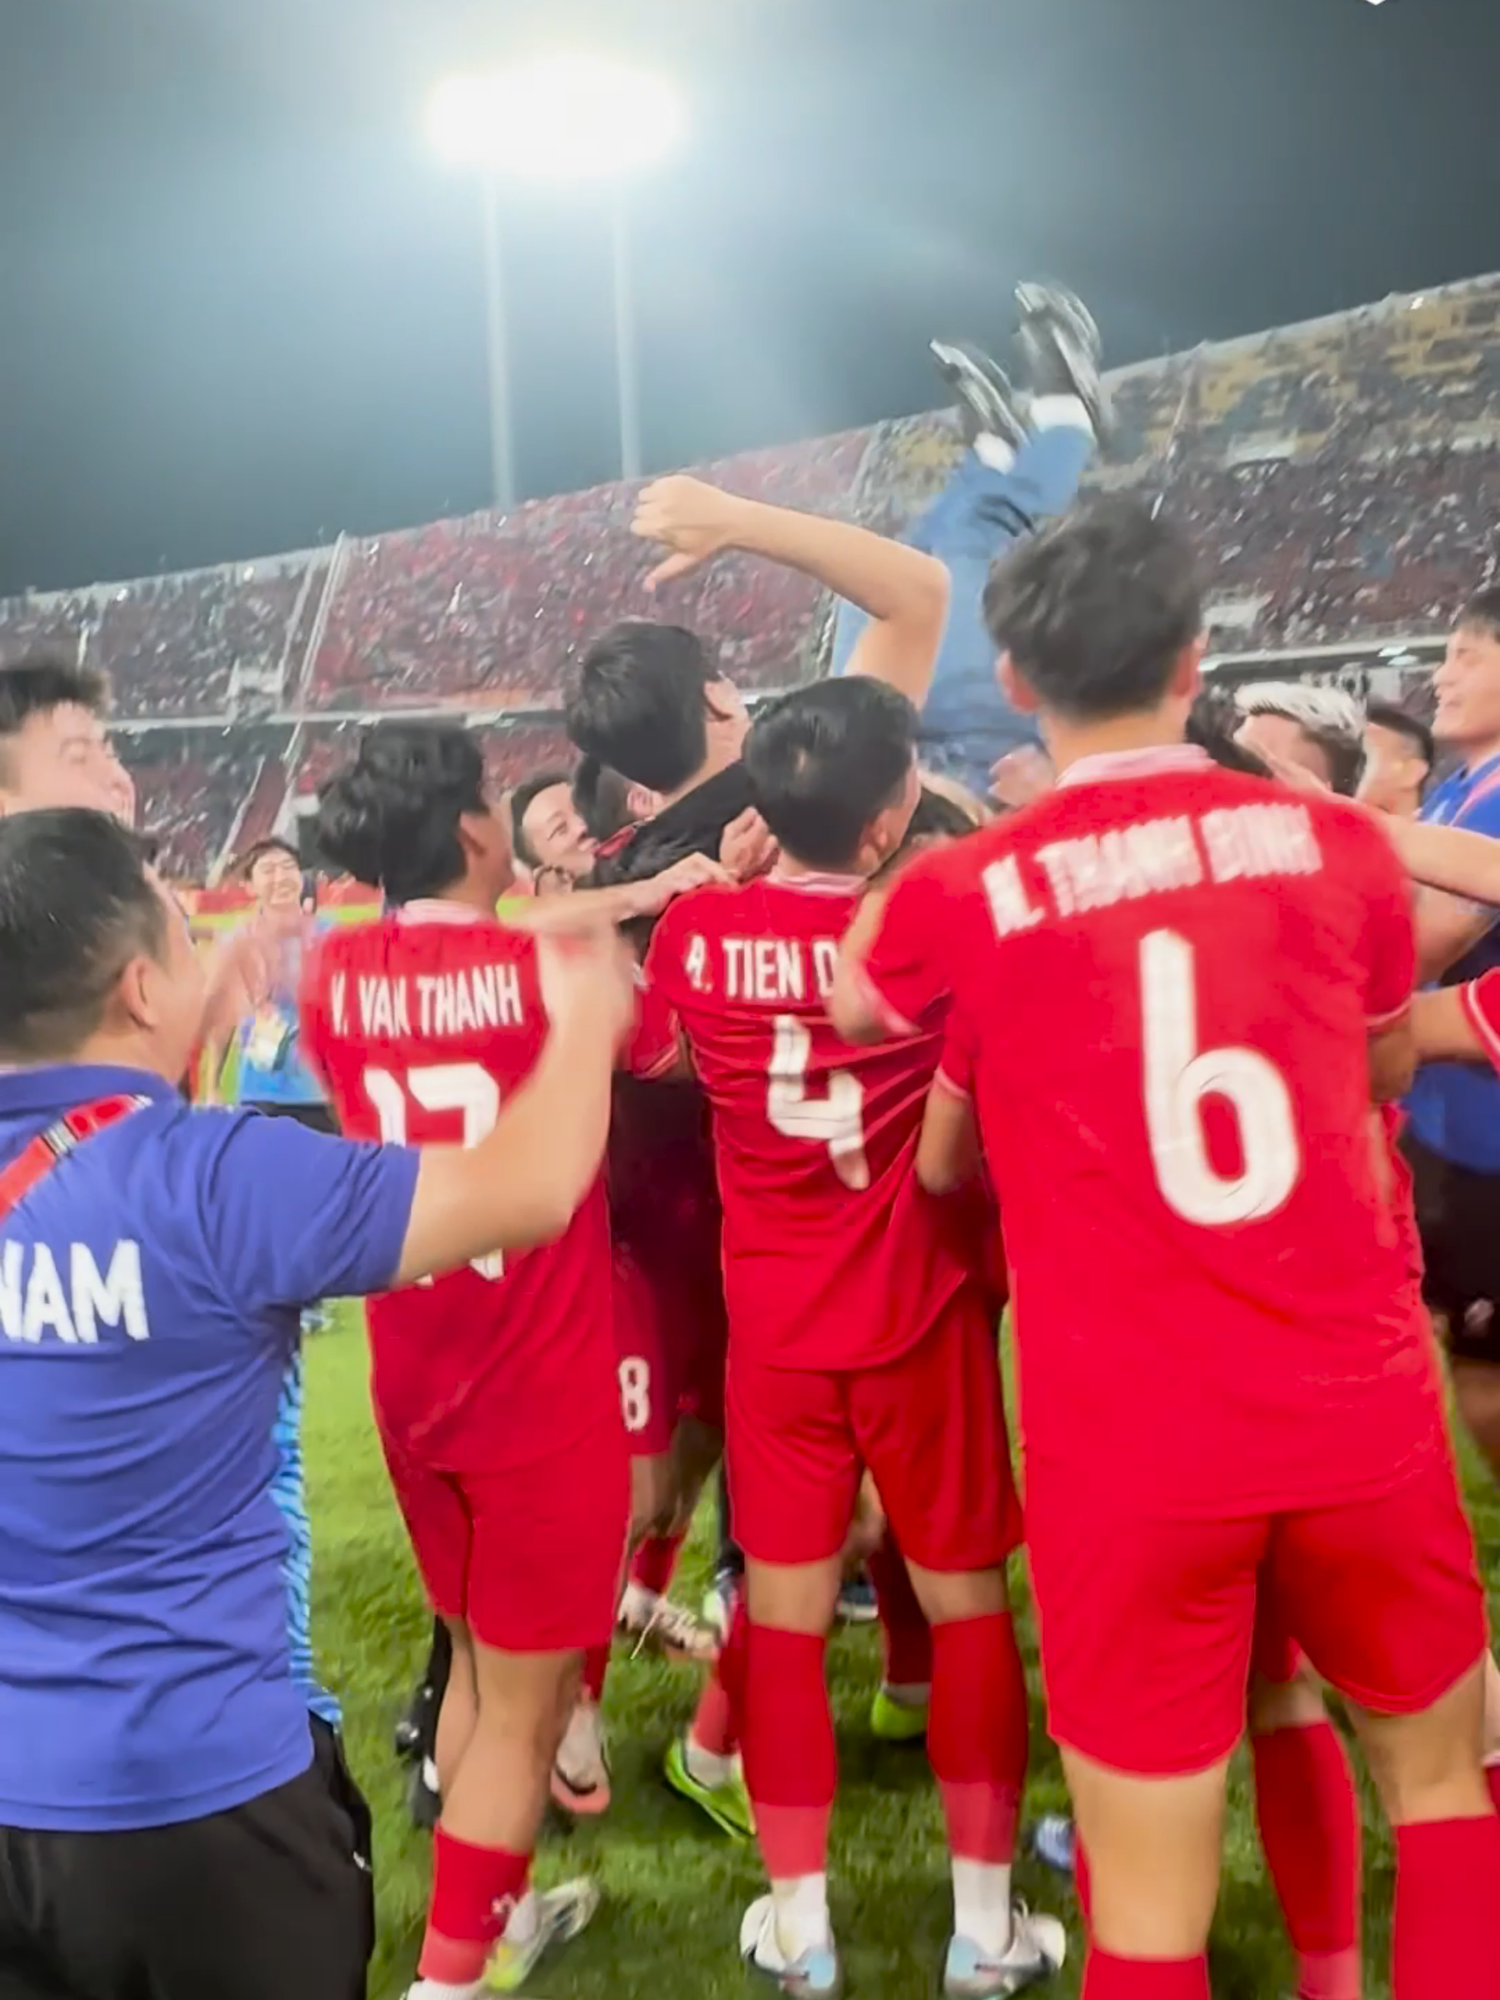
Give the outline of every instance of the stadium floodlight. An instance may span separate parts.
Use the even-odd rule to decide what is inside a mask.
[[[559,52],[530,59],[489,75],[456,75],[437,87],[428,109],[428,129],[435,148],[448,162],[477,171],[483,195],[494,500],[499,508],[513,504],[514,490],[500,225],[501,184],[603,185],[611,201],[615,348],[622,476],[635,479],[641,471],[640,424],[634,352],[634,320],[625,191],[629,179],[668,158],[683,140],[687,120],[680,95],[667,79],[594,54]]]

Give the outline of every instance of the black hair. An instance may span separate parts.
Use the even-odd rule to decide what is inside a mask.
[[[98,1029],[108,997],[128,963],[138,955],[161,956],[167,918],[161,895],[147,876],[143,842],[107,813],[77,808],[48,808],[0,818],[0,1059],[27,1062],[66,1060]]]
[[[525,833],[523,822],[526,811],[542,792],[558,787],[567,788],[572,799],[572,776],[563,769],[551,769],[536,773],[516,786],[510,796],[513,847],[517,858],[529,868],[534,869],[540,865],[540,860]]]
[[[269,836],[255,842],[239,860],[236,871],[242,880],[248,882],[257,863],[268,854],[277,853],[285,854],[301,868],[301,857],[297,848],[288,841],[278,836]]]
[[[1105,720],[1154,708],[1163,699],[1180,655],[1202,631],[1203,603],[1194,558],[1182,534],[1143,503],[1124,495],[1106,495],[1087,500],[1000,559],[989,573],[983,600],[987,626],[998,651],[1008,654],[1043,706],[1060,715],[1082,720]]]
[[[373,726],[362,735],[354,760],[320,788],[316,832],[317,849],[335,867],[380,890],[392,905],[439,893],[461,879],[466,870],[458,823],[466,815],[487,812],[483,758],[474,736],[460,726],[424,723],[387,723]]]
[[[1430,770],[1436,762],[1436,748],[1432,729],[1420,718],[1395,703],[1373,702],[1367,705],[1365,718],[1367,727],[1373,725],[1403,737],[1413,748]]]
[[[943,793],[923,786],[907,832],[906,841],[912,845],[957,839],[977,830],[985,821],[965,809],[959,802]]]
[[[1185,728],[1185,740],[1202,749],[1221,767],[1248,776],[1272,778],[1271,766],[1256,753],[1235,740],[1234,731],[1241,719],[1235,709],[1232,696],[1206,687],[1196,698],[1189,712]]]
[[[1492,583],[1475,592],[1465,603],[1454,622],[1454,630],[1466,627],[1482,628],[1493,638],[1500,639],[1500,583]]]
[[[666,794],[682,789],[700,769],[708,755],[706,689],[721,676],[717,664],[699,637],[685,627],[642,621],[621,622],[590,647],[583,658],[566,703],[565,721],[568,737],[583,754],[594,756],[629,780]]]
[[[914,706],[897,691],[864,675],[820,681],[790,693],[761,710],[745,742],[744,761],[754,803],[774,836],[791,858],[813,867],[842,871],[854,862],[865,828],[899,793],[913,767],[917,722]]]
[[[46,715],[63,706],[78,706],[99,717],[108,709],[108,685],[102,674],[73,665],[60,655],[38,651],[0,669],[0,755],[8,739],[15,738],[33,715]]]
[[[595,756],[586,756],[580,761],[573,778],[572,799],[591,837],[597,842],[609,841],[631,824],[633,816],[629,804],[629,781]]]

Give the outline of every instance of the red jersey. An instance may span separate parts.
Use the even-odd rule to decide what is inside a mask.
[[[1500,970],[1492,970],[1459,987],[1459,999],[1465,1015],[1493,1066],[1500,1071]]]
[[[1413,1306],[1408,1243],[1371,1113],[1368,1034],[1405,1013],[1415,973],[1408,884],[1383,835],[1354,808],[1228,772],[1185,747],[1079,762],[1052,795],[993,828],[920,859],[898,879],[863,975],[892,1029],[948,1016],[951,1083],[974,1089],[983,1142],[999,1196],[1019,1342],[1021,1411],[1028,1452],[1065,1467],[1081,1488],[1110,1490],[1140,1510],[1190,1516],[1339,1503],[1397,1482],[1443,1435],[1429,1347]]]
[[[348,1136],[392,1142],[477,1144],[493,1126],[505,1096],[530,1075],[548,1033],[532,940],[453,904],[417,901],[374,924],[331,931],[313,957],[303,996],[303,1038]],[[609,1230],[602,1181],[587,1196],[565,1234],[552,1245],[481,1259],[476,1265],[369,1300],[373,1401],[380,1426],[402,1449],[443,1470],[475,1471],[566,1451],[575,1418],[586,1437],[598,1389],[615,1394]]]
[[[968,1276],[943,1209],[916,1185],[911,1166],[927,1093],[941,1052],[941,1034],[930,1030],[878,1048],[856,1048],[840,1040],[825,1017],[824,1002],[841,940],[865,885],[849,878],[775,875],[743,886],[696,890],[671,904],[657,924],[646,961],[648,983],[679,1017],[712,1112],[717,1173],[723,1206],[723,1266],[732,1348],[752,1341],[760,1359],[813,1370],[852,1370],[890,1361],[916,1343],[940,1317]]]

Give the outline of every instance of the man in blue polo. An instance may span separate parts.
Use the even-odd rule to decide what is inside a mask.
[[[40,809],[0,819],[0,1391],[8,1439],[0,1486],[0,1984],[8,2000],[355,2000],[364,1993],[371,1902],[354,1827],[291,1669],[273,1425],[307,1299],[378,1291],[557,1234],[599,1172],[615,1047],[629,1019],[629,978],[600,947],[542,967],[550,1025],[538,1065],[477,1146],[416,1149],[349,1144],[284,1120],[188,1108],[175,1086],[200,1031],[205,982],[182,915],[144,863],[138,840],[102,811]]]
[[[1459,1410],[1493,1469],[1500,1477],[1500,1077],[1489,1067],[1437,1062],[1420,1070],[1410,1096],[1405,1146],[1414,1175],[1417,1215],[1425,1253],[1427,1302],[1444,1319]],[[1500,838],[1500,587],[1492,586],[1474,596],[1459,615],[1434,682],[1438,700],[1433,732],[1440,747],[1461,759],[1457,769],[1426,799],[1421,819]],[[1467,982],[1500,963],[1499,912],[1433,891],[1422,891],[1417,914],[1420,967],[1424,977],[1445,984]]]

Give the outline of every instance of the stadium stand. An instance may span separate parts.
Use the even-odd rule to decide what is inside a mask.
[[[505,517],[488,513],[253,564],[0,603],[0,664],[39,643],[63,645],[110,674],[123,721],[214,720],[217,730],[136,733],[126,747],[154,825],[169,834],[174,860],[205,873],[233,846],[288,821],[337,761],[345,723],[402,708],[514,719],[486,736],[493,768],[505,783],[564,750],[554,718],[567,670],[591,636],[619,617],[653,610],[696,627],[717,642],[726,672],[752,693],[796,682],[819,670],[830,621],[815,589],[787,573],[730,559],[686,581],[653,607],[640,591],[649,556],[627,533],[636,489],[618,485],[528,503]],[[1217,651],[1230,657],[1396,639],[1415,644],[1441,629],[1453,606],[1496,567],[1492,517],[1500,482],[1500,276],[1140,365],[1112,377],[1116,435],[1099,483],[1162,496],[1194,532],[1215,581],[1211,611]],[[961,447],[952,418],[936,413],[710,465],[704,475],[750,496],[841,514],[898,533],[941,484]]]

